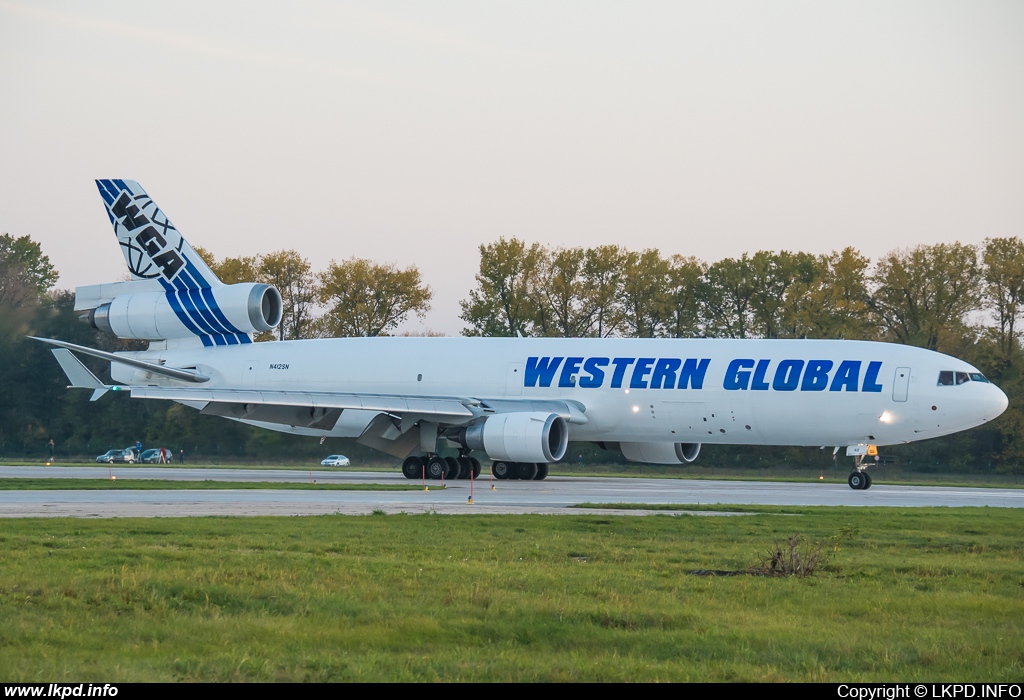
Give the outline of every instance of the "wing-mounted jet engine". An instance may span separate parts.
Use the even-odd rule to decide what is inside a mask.
[[[632,442],[602,442],[597,444],[604,449],[619,451],[628,461],[644,463],[673,465],[688,464],[696,460],[700,451],[701,443]]]

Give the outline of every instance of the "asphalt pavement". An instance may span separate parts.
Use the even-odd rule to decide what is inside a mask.
[[[542,481],[492,481],[487,476],[473,482],[456,479],[443,488],[440,482],[426,481],[429,490],[399,491],[363,491],[250,489],[186,490],[48,490],[0,491],[0,517],[139,517],[162,516],[367,514],[375,510],[390,512],[579,514],[586,511],[571,506],[587,503],[675,504],[684,512],[689,504],[924,507],[929,506],[978,506],[1024,508],[1024,489],[914,486],[895,486],[877,482],[868,491],[854,491],[844,484],[730,481],[661,478],[571,477],[554,476]],[[110,470],[122,483],[145,479],[290,482],[412,484],[399,473],[155,467],[114,466]],[[14,466],[0,468],[0,478],[50,478],[59,479],[108,478],[108,467],[64,467]],[[602,513],[641,514],[652,511],[601,511]]]

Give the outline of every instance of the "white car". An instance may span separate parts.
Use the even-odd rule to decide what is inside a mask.
[[[333,455],[329,456],[321,462],[321,466],[325,466],[342,467],[350,465],[350,460],[343,455]]]

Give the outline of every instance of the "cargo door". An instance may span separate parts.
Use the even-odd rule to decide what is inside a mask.
[[[907,402],[908,396],[911,369],[907,367],[900,367],[896,369],[894,380],[893,400],[897,402]]]
[[[506,383],[506,396],[521,396],[524,383],[525,363],[518,362],[508,364]]]

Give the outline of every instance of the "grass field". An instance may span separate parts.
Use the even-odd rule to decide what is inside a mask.
[[[295,490],[374,491],[394,491],[423,490],[418,482],[384,484],[355,483],[329,484],[324,483],[263,481],[259,482],[227,481],[190,481],[123,478],[119,480],[101,479],[56,479],[0,478],[0,490],[216,490],[250,490],[254,489]]]
[[[684,516],[613,517],[382,515],[355,517],[44,520],[6,520],[0,538],[0,675],[6,681],[268,680],[564,680],[703,680],[1022,681],[1024,672],[1024,519],[1013,509],[800,508],[800,514],[774,513],[735,518]],[[759,554],[796,532],[837,549],[824,569],[809,578],[701,577],[688,573],[697,569],[745,569],[757,563]]]

